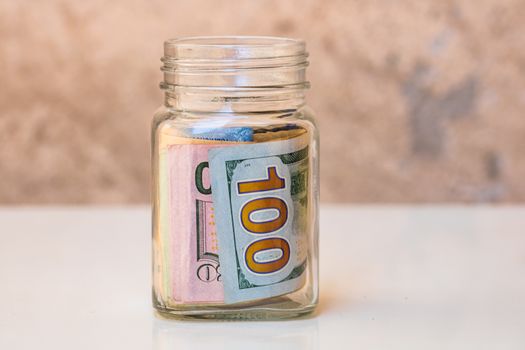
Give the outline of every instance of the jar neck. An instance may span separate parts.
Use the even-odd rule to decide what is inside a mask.
[[[258,113],[269,112],[292,111],[301,108],[305,103],[305,91],[304,87],[290,88],[255,89],[230,91],[213,89],[213,90],[195,88],[180,87],[171,89],[165,91],[165,105],[169,108],[181,111],[213,113]]]
[[[167,107],[183,111],[208,112],[221,113],[285,111],[295,110],[304,105],[305,90],[310,86],[305,77],[305,71],[308,64],[304,42],[295,40],[269,37],[197,37],[165,41],[163,63],[164,80],[160,86],[165,92],[165,103]]]

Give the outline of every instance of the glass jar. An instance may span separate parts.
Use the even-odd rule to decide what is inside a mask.
[[[272,37],[194,37],[165,41],[162,61],[164,77],[161,87],[165,92],[165,104],[155,114],[152,127],[153,223],[153,305],[161,315],[171,317],[254,319],[288,318],[312,312],[318,301],[318,201],[319,195],[318,162],[318,134],[312,113],[304,104],[304,94],[309,85],[305,78],[305,70],[308,64],[304,41]]]

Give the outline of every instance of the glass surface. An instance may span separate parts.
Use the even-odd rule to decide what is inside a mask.
[[[165,43],[164,79],[161,85],[166,94],[165,105],[158,110],[154,117],[152,126],[153,240],[153,305],[163,316],[180,317],[254,319],[288,318],[308,313],[315,309],[318,299],[318,134],[312,113],[304,103],[304,91],[308,86],[304,72],[307,65],[304,42],[288,39],[264,37],[204,37],[170,40]],[[217,204],[211,201],[211,182],[216,178],[208,171],[207,152],[213,149],[236,148],[259,144],[277,149],[299,141],[307,145],[308,152],[300,162],[304,181],[295,186],[303,191],[290,217],[293,257],[298,261],[304,261],[290,273],[290,281],[299,281],[285,293],[266,297],[262,294],[249,300],[226,302],[219,256],[224,246],[218,245],[215,218]],[[284,258],[286,249],[280,248],[274,251],[253,254],[253,264],[267,268],[270,263]],[[254,225],[265,222],[263,216],[268,214],[255,211],[246,218]],[[188,191],[191,186],[199,191]]]

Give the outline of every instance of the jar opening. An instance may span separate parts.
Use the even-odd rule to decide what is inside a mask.
[[[306,48],[303,40],[275,37],[239,36],[222,36],[220,37],[192,37],[167,40],[164,44],[164,55],[161,60],[163,64],[161,69],[164,75],[164,79],[160,86],[166,93],[167,104],[181,109],[224,110],[224,101],[228,101],[228,111],[238,107],[244,110],[279,109],[290,109],[302,105],[304,101],[304,92],[309,86],[305,73],[308,65]]]
[[[172,39],[166,41],[164,45],[165,57],[177,60],[192,59],[201,59],[205,60],[216,59],[231,59],[235,60],[246,59],[257,59],[286,57],[302,55],[306,54],[304,41],[295,39],[277,37],[261,36],[204,36],[200,37],[192,37]]]
[[[291,85],[306,88],[308,84],[305,78],[305,70],[308,64],[304,41],[299,40],[274,37],[191,37],[186,38],[167,40],[164,45],[164,56],[161,60],[164,64],[161,69],[164,73],[164,81],[161,87],[165,89],[172,87],[197,87],[254,88],[283,87]]]

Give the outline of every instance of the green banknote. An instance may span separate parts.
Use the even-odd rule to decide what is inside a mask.
[[[224,287],[224,298],[226,303],[234,303],[287,294],[302,287],[305,281],[308,251],[307,237],[308,223],[308,202],[309,160],[308,134],[284,140],[213,149],[208,152],[212,185],[212,194],[214,202],[221,274]]]

